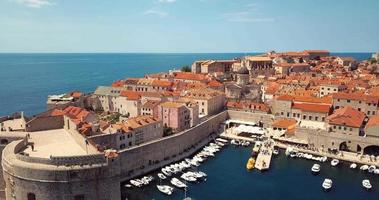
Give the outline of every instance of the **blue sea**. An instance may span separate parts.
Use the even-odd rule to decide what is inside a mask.
[[[178,69],[185,65],[191,65],[195,60],[212,59],[230,59],[247,55],[257,54],[255,53],[213,53],[191,54],[159,54],[123,53],[101,54],[68,54],[63,53],[59,54],[0,54],[0,116],[7,115],[17,111],[23,111],[28,115],[32,115],[45,110],[45,103],[49,94],[58,94],[76,90],[87,92],[92,92],[99,85],[109,85],[114,80],[122,79],[126,77],[140,77],[147,73],[151,73],[170,70],[174,68]],[[368,59],[372,53],[336,53],[333,55],[352,56],[359,60]]]
[[[195,60],[212,59],[230,59],[246,55],[245,53],[176,54],[132,54],[0,54],[0,116],[10,114],[17,111],[24,111],[29,116],[45,110],[47,95],[64,93],[69,91],[78,90],[85,92],[91,92],[99,85],[110,85],[113,80],[122,79],[126,77],[140,77],[147,73],[159,72],[192,64]],[[189,196],[195,199],[287,199],[295,200],[300,199],[312,200],[333,199],[379,199],[379,177],[348,169],[346,164],[338,168],[332,168],[327,162],[322,167],[322,173],[318,176],[310,175],[310,168],[314,162],[302,160],[291,160],[283,156],[273,159],[272,167],[268,172],[262,173],[257,171],[247,172],[244,167],[251,151],[247,148],[241,148],[229,147],[218,154],[216,158],[210,159],[199,168],[208,174],[208,181],[197,184],[191,184],[188,192]],[[157,191],[154,185],[145,188],[128,191],[122,189],[123,197],[128,193],[129,200],[134,199],[183,199],[184,193],[178,189],[170,198]],[[334,182],[334,189],[325,194],[321,189],[322,180],[327,177],[332,178]],[[359,60],[368,59],[372,53],[334,53],[334,55],[351,56]],[[361,181],[366,177],[370,178],[375,189],[370,192],[364,191],[361,186]]]

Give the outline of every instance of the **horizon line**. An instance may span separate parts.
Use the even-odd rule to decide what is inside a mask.
[[[98,51],[100,52],[0,52],[0,54],[233,54],[262,53],[266,53],[269,51],[261,51],[263,52],[255,51],[235,52],[115,52],[104,52]],[[327,50],[331,53],[374,53],[379,52],[379,51],[331,51]],[[274,51],[277,52],[291,52],[291,50],[289,51]],[[300,52],[302,51],[298,51],[296,52]]]

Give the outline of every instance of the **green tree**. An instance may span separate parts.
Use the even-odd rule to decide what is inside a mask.
[[[163,130],[163,134],[164,138],[166,136],[172,135],[173,133],[173,132],[172,128],[167,126],[167,124],[164,124]]]
[[[191,68],[187,65],[185,67],[184,65],[181,69],[182,72],[191,72]]]

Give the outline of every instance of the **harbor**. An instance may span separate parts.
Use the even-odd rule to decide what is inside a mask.
[[[311,168],[315,161],[303,159],[293,159],[286,156],[284,150],[280,150],[280,155],[272,157],[270,169],[262,173],[258,170],[254,170],[250,171],[246,170],[246,163],[247,159],[251,154],[251,147],[229,145],[221,150],[215,157],[210,158],[198,167],[197,170],[207,173],[207,180],[196,183],[187,183],[187,195],[193,199],[245,199],[247,194],[254,194],[254,198],[263,199],[279,199],[283,197],[294,199],[308,199],[312,200],[327,199],[359,199],[366,200],[377,199],[379,192],[379,176],[362,171],[358,169],[353,170],[349,168],[349,163],[341,162],[338,167],[331,167],[330,162],[320,163],[321,169],[320,173],[316,176],[311,173]],[[158,191],[155,184],[159,184],[159,180],[155,179],[150,185],[139,188],[134,187],[130,188],[122,187],[122,199],[128,198],[129,200],[146,199],[184,199],[185,194],[185,190],[175,188],[173,194],[168,196]],[[326,193],[321,186],[325,178],[331,178],[333,181],[333,189]],[[369,179],[374,188],[370,191],[366,191],[362,186],[362,180]],[[162,180],[162,184],[170,184],[170,180]],[[300,187],[303,192],[299,193]],[[291,182],[295,184],[287,184]]]

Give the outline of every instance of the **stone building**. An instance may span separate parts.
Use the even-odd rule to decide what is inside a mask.
[[[266,76],[274,74],[274,72],[273,63],[271,58],[266,56],[245,56],[241,61],[241,65],[242,67],[246,67],[250,72],[250,74],[252,77],[256,77],[259,75],[266,75]]]
[[[226,101],[225,98],[225,94],[222,92],[208,88],[204,88],[206,89],[194,89],[188,90],[184,92],[183,97],[196,102],[199,106],[199,114],[204,116],[209,115],[215,114],[224,110]]]
[[[338,92],[340,93],[336,93],[332,94],[333,100],[333,105],[334,109],[338,109],[343,107],[350,106],[357,109],[357,110],[362,112],[369,116],[377,115],[378,113],[379,101],[379,97],[370,95],[366,95],[363,93],[354,93]]]
[[[366,116],[364,113],[357,110],[349,106],[345,106],[345,107],[335,110],[334,113],[327,118],[328,124],[329,129],[328,127],[329,132],[332,132],[343,133],[343,134],[359,136],[363,135],[364,119],[365,121]]]

